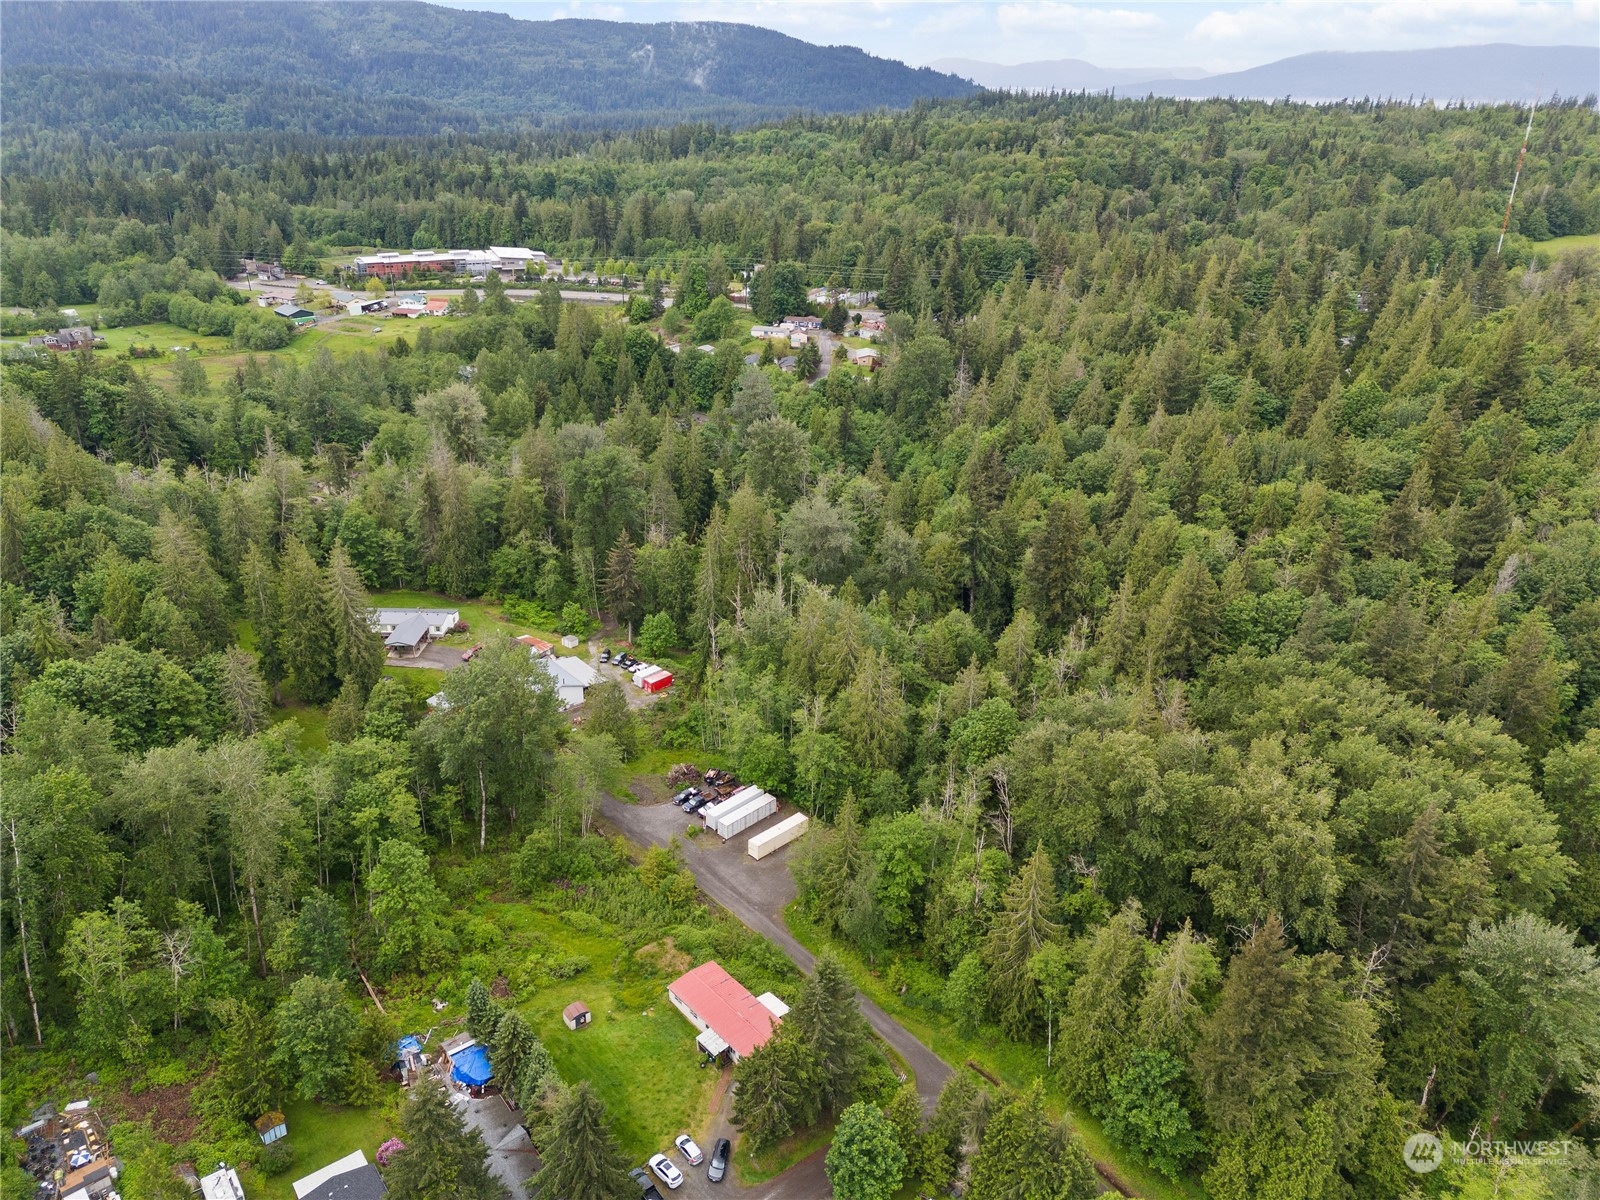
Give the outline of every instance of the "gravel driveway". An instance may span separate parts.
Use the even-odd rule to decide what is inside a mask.
[[[792,847],[786,847],[757,862],[746,853],[747,839],[794,812],[787,805],[771,818],[724,843],[709,832],[693,839],[681,838],[684,864],[692,871],[701,890],[751,929],[762,934],[781,947],[802,971],[810,972],[814,963],[813,955],[791,935],[783,920],[783,910],[795,897],[796,889],[787,864]],[[925,1112],[931,1112],[952,1069],[871,1000],[858,993],[862,1013],[876,1032],[905,1060],[913,1072]],[[627,804],[608,794],[602,802],[601,815],[638,846],[665,846],[673,834],[681,834],[696,820],[669,803],[650,805]]]

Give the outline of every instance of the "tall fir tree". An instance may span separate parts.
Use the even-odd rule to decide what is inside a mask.
[[[488,1167],[487,1148],[479,1131],[467,1128],[434,1076],[425,1072],[410,1089],[399,1119],[400,1132],[406,1148],[395,1155],[383,1174],[388,1194],[398,1200],[504,1200],[510,1193]]]
[[[1039,984],[1031,969],[1031,961],[1041,948],[1057,936],[1060,929],[1056,919],[1058,909],[1052,865],[1042,843],[1007,886],[1001,911],[995,914],[983,951],[983,959],[990,972],[989,983],[991,1006],[1009,1036],[1024,1037],[1033,1031],[1041,1017],[1042,1001]]]
[[[533,1181],[534,1190],[541,1200],[611,1200],[633,1194],[636,1190],[627,1176],[626,1165],[608,1125],[603,1104],[586,1079],[555,1097],[545,1120],[541,1123],[539,1142],[543,1165]]]

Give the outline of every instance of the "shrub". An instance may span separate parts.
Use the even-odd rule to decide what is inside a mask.
[[[679,633],[671,615],[665,612],[659,612],[646,617],[641,626],[637,639],[637,644],[640,652],[649,657],[655,657],[666,653],[679,644]]]
[[[599,624],[588,611],[575,601],[568,601],[563,607],[557,628],[559,632],[583,638],[587,637],[599,628]]]

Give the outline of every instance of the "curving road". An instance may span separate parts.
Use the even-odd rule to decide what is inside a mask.
[[[814,956],[789,933],[782,916],[784,908],[795,898],[796,889],[788,867],[789,851],[785,848],[757,862],[746,854],[747,837],[791,814],[787,807],[773,817],[724,844],[709,832],[693,839],[680,836],[683,863],[692,871],[702,892],[754,930],[779,945],[802,971],[811,972]],[[858,993],[861,1010],[870,1025],[911,1066],[925,1112],[931,1112],[952,1069],[913,1035],[868,998]],[[637,845],[665,847],[671,837],[699,822],[671,804],[628,804],[608,795],[602,801],[601,816]]]

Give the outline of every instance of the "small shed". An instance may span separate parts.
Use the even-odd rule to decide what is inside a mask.
[[[286,1136],[287,1128],[285,1115],[279,1111],[271,1111],[255,1119],[254,1126],[263,1144],[270,1144]]]
[[[593,1016],[587,1005],[580,1001],[574,1001],[563,1010],[563,1021],[569,1030],[577,1030],[589,1024]]]

